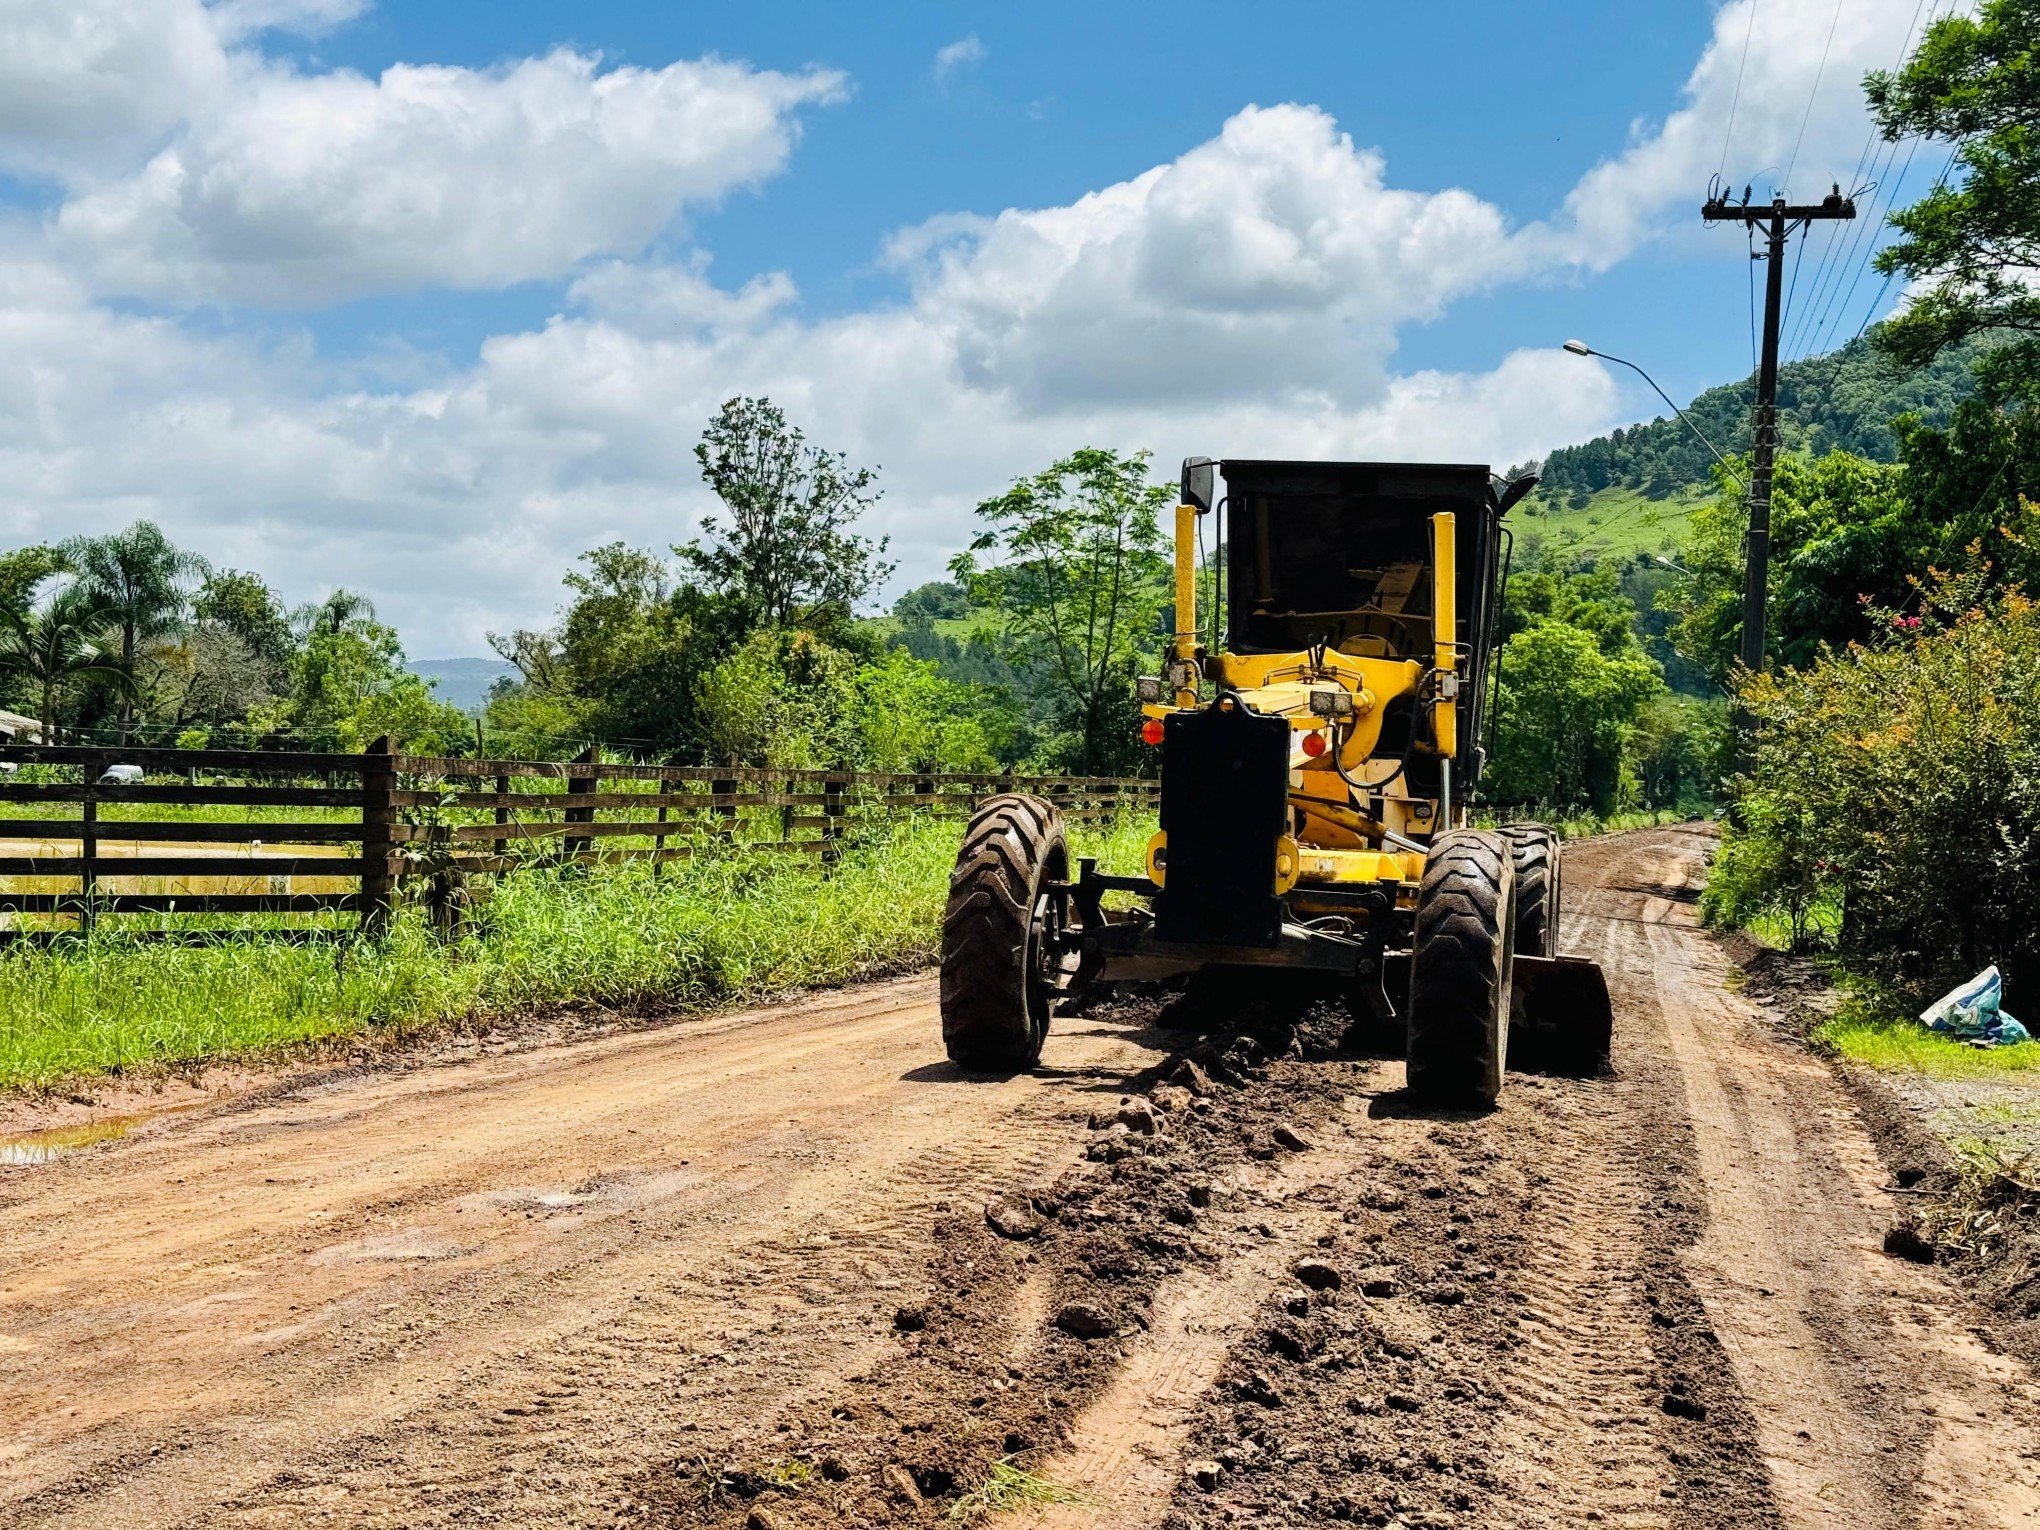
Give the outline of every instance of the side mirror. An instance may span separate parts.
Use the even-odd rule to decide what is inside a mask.
[[[1536,488],[1540,478],[1533,474],[1527,474],[1506,483],[1498,498],[1496,512],[1498,516],[1503,515]]]
[[[1215,464],[1212,458],[1198,456],[1184,459],[1181,472],[1181,497],[1178,503],[1194,506],[1200,513],[1211,511],[1215,481]]]

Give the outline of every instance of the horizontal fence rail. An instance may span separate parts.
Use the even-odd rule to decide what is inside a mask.
[[[597,867],[638,861],[657,869],[690,858],[757,854],[832,866],[851,846],[913,814],[963,816],[988,794],[1018,791],[1046,797],[1075,823],[1092,824],[1158,805],[1159,783],[1151,779],[654,765],[600,760],[593,750],[566,762],[403,755],[381,740],[360,754],[0,745],[0,877],[0,912],[55,918],[58,927],[90,929],[102,915],[344,915],[372,932],[385,926],[402,900],[423,901],[443,927],[453,928],[494,877],[526,867]],[[114,767],[137,767],[143,779],[110,779]],[[0,937],[50,934],[14,928]]]

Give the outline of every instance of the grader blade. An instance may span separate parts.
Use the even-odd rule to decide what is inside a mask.
[[[1604,972],[1598,963],[1579,957],[1533,957],[1518,954],[1513,965],[1510,1065],[1572,1076],[1590,1076],[1608,1070],[1613,1026],[1612,1007]]]

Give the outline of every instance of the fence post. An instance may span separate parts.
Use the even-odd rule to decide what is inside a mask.
[[[657,821],[662,827],[654,837],[654,853],[652,859],[652,874],[655,879],[663,874],[664,852],[667,840],[663,827],[668,821],[669,800],[673,793],[676,782],[662,775],[658,785],[660,804],[657,810]]]
[[[494,822],[499,826],[507,826],[510,821],[510,808],[506,800],[511,788],[511,777],[507,774],[498,774],[495,778],[495,788],[499,799],[494,810]],[[495,838],[491,842],[493,856],[499,859],[507,855],[509,841],[506,833]]]
[[[591,745],[571,763],[582,768],[580,773],[568,775],[567,790],[570,795],[594,794],[599,788],[599,746]],[[569,857],[592,850],[594,842],[593,836],[570,836],[563,839],[563,854]],[[582,808],[569,807],[564,815],[567,822],[594,822],[596,810],[592,807]]]
[[[80,841],[82,863],[80,877],[81,905],[79,919],[80,932],[90,936],[96,920],[96,869],[98,834],[96,788],[88,781],[86,785],[86,794],[81,806]],[[89,768],[83,773],[90,775]]]
[[[833,866],[841,859],[845,809],[845,783],[840,774],[832,773],[825,781],[823,814],[825,821],[823,831],[825,846],[822,856],[823,866]]]
[[[721,831],[724,838],[734,840],[737,835],[739,810],[733,802],[725,802],[715,806],[714,813],[723,820]],[[738,790],[739,782],[734,776],[713,778],[710,783],[711,798],[734,798]]]
[[[396,765],[393,740],[386,734],[372,742],[363,755],[362,779],[361,845],[364,869],[361,877],[360,926],[364,933],[377,936],[385,932],[392,916],[396,881],[392,871],[394,844]]]

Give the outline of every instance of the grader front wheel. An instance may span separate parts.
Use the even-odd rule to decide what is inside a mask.
[[[1040,797],[1006,793],[983,801],[970,820],[952,877],[944,917],[940,985],[943,1039],[950,1060],[973,1071],[1020,1072],[1037,1064],[1047,1032],[1057,972],[1057,942],[1066,901],[1049,890],[1047,884],[1068,879],[1068,859],[1064,826],[1058,809]]]
[[[1492,1105],[1499,1096],[1505,1071],[1515,937],[1515,870],[1509,847],[1498,834],[1456,829],[1440,835],[1432,845],[1419,891],[1415,922],[1407,1048],[1407,1081],[1412,1094],[1433,1103],[1456,1106]]]
[[[1562,847],[1556,831],[1539,823],[1516,823],[1502,826],[1498,832],[1509,846],[1515,874],[1515,934],[1517,955],[1537,957],[1556,957],[1558,948]]]

